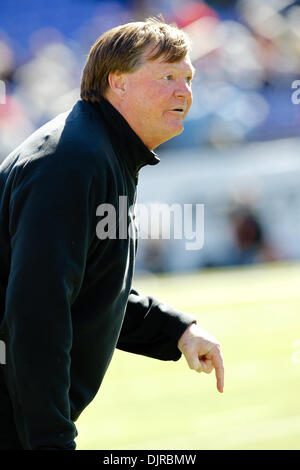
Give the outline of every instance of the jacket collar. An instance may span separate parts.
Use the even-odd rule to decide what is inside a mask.
[[[102,117],[108,130],[113,146],[122,159],[126,161],[127,165],[136,177],[139,170],[146,165],[154,165],[159,164],[160,160],[156,153],[148,149],[145,145],[114,106],[111,105],[107,100],[103,98],[100,103],[94,103],[94,105]]]

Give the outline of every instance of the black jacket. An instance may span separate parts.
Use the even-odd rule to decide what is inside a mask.
[[[176,343],[183,332],[195,319],[149,297],[143,297],[131,289],[136,249],[136,234],[119,238],[119,196],[127,196],[127,208],[135,202],[138,170],[143,166],[160,162],[155,154],[149,151],[120,114],[105,99],[98,105],[79,100],[70,111],[59,116],[42,127],[6,158],[0,168],[0,336],[6,343],[6,364],[0,366],[12,401],[17,429],[23,449],[55,448],[60,449],[74,449],[77,432],[74,422],[97,393],[115,348],[164,360],[177,360],[181,357]],[[101,239],[101,229],[112,230],[104,224],[106,214],[100,211],[101,204],[110,204],[116,209],[117,221],[115,239],[112,232],[106,239]],[[126,214],[128,225],[134,223],[131,211]]]

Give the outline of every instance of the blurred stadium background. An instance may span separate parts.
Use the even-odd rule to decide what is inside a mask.
[[[292,100],[296,80],[300,80],[300,6],[298,1],[284,0],[193,1],[185,0],[54,0],[47,2],[32,0],[11,0],[0,7],[0,161],[38,127],[59,113],[68,110],[79,97],[81,72],[91,45],[102,32],[118,24],[162,13],[168,22],[175,22],[188,32],[193,42],[192,60],[197,71],[193,85],[194,104],[186,120],[184,133],[156,149],[162,161],[159,165],[141,170],[138,203],[205,204],[204,247],[197,251],[186,251],[183,240],[140,240],[135,283],[143,290],[198,316],[200,324],[221,340],[228,369],[224,396],[215,393],[213,380],[186,371],[183,361],[172,365],[126,355],[117,351],[99,395],[79,421],[79,448],[217,449],[268,448],[300,449],[300,413],[298,396],[300,367],[299,275],[300,243],[300,163],[299,146],[300,104]]]

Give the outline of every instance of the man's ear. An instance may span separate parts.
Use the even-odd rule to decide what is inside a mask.
[[[108,79],[109,85],[112,92],[116,94],[121,98],[125,95],[126,91],[126,78],[124,74],[120,72],[116,71],[109,74]]]

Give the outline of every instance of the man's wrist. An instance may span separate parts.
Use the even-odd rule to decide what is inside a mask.
[[[183,352],[182,349],[183,346],[186,341],[187,337],[190,335],[191,331],[194,327],[195,324],[196,326],[196,320],[187,326],[187,327],[180,337],[177,344],[178,348],[181,352]]]

